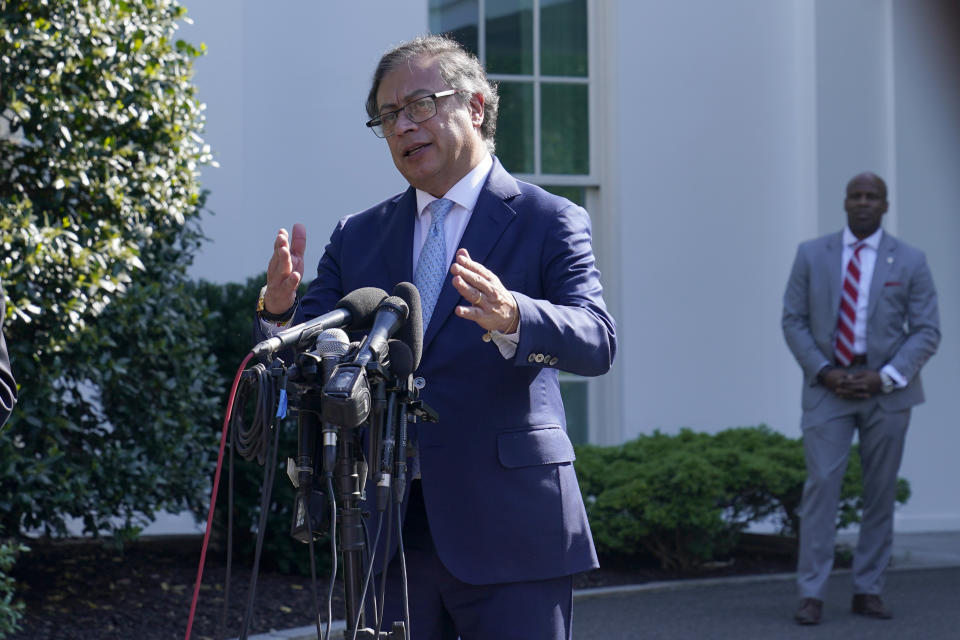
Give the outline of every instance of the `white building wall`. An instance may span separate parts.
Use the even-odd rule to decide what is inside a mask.
[[[897,521],[897,530],[960,530],[960,465],[956,464],[960,443],[960,420],[956,403],[960,381],[960,213],[960,86],[960,4],[953,0],[924,0],[909,3],[893,0],[893,61],[896,133],[896,180],[895,205],[898,211],[898,235],[926,252],[939,295],[942,341],[938,352],[922,372],[928,402],[914,409],[901,474],[910,480],[914,494]]]
[[[210,241],[195,262],[192,274],[217,282],[241,281],[266,269],[276,231],[302,221],[307,227],[307,279],[311,276],[338,218],[365,208],[407,187],[392,163],[385,144],[363,126],[368,117],[363,109],[374,68],[382,52],[399,42],[427,32],[426,0],[356,0],[349,2],[282,0],[267,4],[252,1],[188,0],[186,6],[194,24],[183,29],[183,37],[196,44],[204,42],[209,52],[197,61],[195,80],[200,100],[207,104],[207,138],[220,168],[204,168],[203,185],[211,191],[207,206],[215,214],[204,217],[203,228]]]
[[[622,280],[620,369],[626,386],[622,439],[659,429],[671,433],[684,426],[707,431],[763,423],[790,433],[798,423],[799,374],[780,334],[781,297],[798,239],[814,234],[810,216],[815,207],[815,150],[812,21],[811,10],[790,4],[740,0],[728,2],[621,2],[609,16],[618,48],[609,56],[620,61],[619,78],[610,84],[610,99],[618,105],[616,159],[608,166],[616,175],[619,202]]]
[[[872,169],[885,177],[892,190],[888,228],[927,252],[940,293],[944,343],[924,373],[928,402],[915,410],[902,471],[915,493],[898,518],[897,530],[960,529],[960,466],[952,464],[960,437],[950,400],[960,381],[960,348],[955,334],[960,306],[960,220],[955,211],[960,198],[960,91],[958,87],[960,27],[952,0],[725,0],[593,0],[597,112],[591,133],[600,140],[600,194],[593,212],[607,296],[618,323],[620,350],[614,370],[594,391],[592,400],[614,404],[602,413],[609,421],[591,427],[596,442],[613,444],[656,429],[672,433],[685,426],[704,431],[763,423],[794,437],[799,436],[801,376],[780,331],[782,293],[798,242],[842,227],[844,184],[856,172]],[[327,2],[230,3],[196,0],[187,4],[196,24],[183,30],[185,39],[206,43],[210,52],[197,63],[196,85],[208,108],[208,139],[221,166],[203,171],[213,215],[203,225],[212,240],[194,265],[194,275],[221,282],[239,280],[264,270],[276,229],[302,220],[308,227],[308,266],[311,272],[336,221],[405,187],[382,143],[365,130],[363,106],[374,64],[385,48],[427,30],[427,0]]]

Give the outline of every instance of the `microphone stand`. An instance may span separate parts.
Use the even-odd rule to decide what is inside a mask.
[[[390,376],[379,361],[373,360],[365,365],[373,403],[368,421],[371,458],[365,462],[359,428],[340,428],[334,467],[335,491],[338,495],[337,523],[343,567],[343,575],[346,628],[342,636],[343,640],[408,640],[406,626],[403,621],[392,621],[391,630],[378,632],[366,626],[363,607],[365,537],[363,524],[364,512],[360,505],[365,498],[367,478],[381,481],[381,448],[384,431],[389,434],[388,441],[392,440],[396,431],[393,424],[386,432],[383,422],[386,414],[399,421],[400,427],[393,457],[396,461],[393,475],[396,479],[391,492],[389,484],[380,488],[378,497],[393,498],[398,509],[402,501],[406,478],[406,420],[437,422],[438,414],[418,397],[422,381],[409,375],[388,387]],[[388,393],[395,398],[396,411],[385,411]],[[370,551],[369,561],[373,562],[376,549]]]
[[[362,453],[363,449],[358,429],[341,429],[335,469],[338,504],[338,526],[343,567],[343,574],[346,628],[342,637],[346,640],[405,640],[406,636],[404,622],[394,622],[390,631],[377,632],[366,626],[363,609],[364,567],[364,552],[366,545],[363,527],[364,512],[359,505],[365,496],[366,477],[369,472],[372,477],[379,469],[379,449],[383,425],[385,398],[385,373],[381,364],[375,360],[368,363],[366,367],[374,401],[368,424],[371,457],[365,464]],[[376,550],[370,550],[370,563]],[[357,619],[361,624],[355,626]]]

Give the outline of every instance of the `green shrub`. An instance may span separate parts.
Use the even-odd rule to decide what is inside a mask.
[[[752,523],[774,521],[783,535],[796,535],[799,520],[798,513],[806,474],[802,443],[764,427],[734,428],[712,435],[685,429],[672,437],[657,431],[615,447],[578,446],[576,468],[599,553],[628,557],[644,552],[654,555],[665,569],[693,570],[711,560],[724,558],[736,545],[739,535]],[[843,485],[837,523],[838,529],[859,522],[862,505],[862,484],[858,451],[854,445]],[[909,497],[909,484],[901,477],[896,501],[904,504]]]
[[[21,601],[14,600],[14,579],[8,575],[14,564],[18,553],[29,551],[27,547],[15,542],[0,539],[0,638],[5,638],[10,634],[20,629],[19,621],[22,616],[24,605]]]
[[[121,539],[134,536],[158,508],[176,511],[196,505],[203,497],[213,444],[207,424],[215,410],[205,385],[215,377],[205,338],[194,319],[201,312],[184,293],[187,269],[203,238],[198,223],[204,201],[198,170],[212,158],[201,137],[204,117],[191,82],[192,64],[199,51],[176,36],[186,10],[173,0],[144,2],[26,0],[0,3],[0,242],[4,247],[0,271],[7,297],[7,340],[21,398],[0,441],[0,521],[12,537],[36,527],[50,534],[66,534],[66,517],[81,517],[86,534],[113,533]]]

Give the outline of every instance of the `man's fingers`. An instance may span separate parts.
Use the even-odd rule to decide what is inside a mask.
[[[474,293],[473,289],[489,296],[492,292],[492,284],[488,282],[475,272],[469,270],[464,268],[460,265],[454,265],[451,270],[455,277],[453,281],[455,287],[463,295],[470,300],[476,299],[476,294],[472,297],[467,296],[468,293]]]
[[[293,271],[288,277],[284,279],[280,285],[281,289],[285,291],[295,291],[299,285],[302,277],[300,273]]]
[[[301,258],[304,257],[306,245],[306,233],[305,226],[300,223],[293,224],[292,237],[290,241],[290,249],[293,256]]]
[[[465,271],[477,273],[479,277],[492,281],[496,276],[482,264],[473,260],[466,249],[460,248],[457,252],[455,262],[461,266]]]

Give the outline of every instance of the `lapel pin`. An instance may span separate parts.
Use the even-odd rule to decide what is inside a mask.
[[[894,262],[894,258],[892,256],[888,256],[887,258],[887,262],[888,264],[892,264]]]

